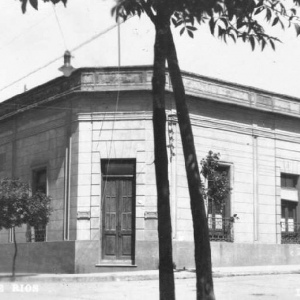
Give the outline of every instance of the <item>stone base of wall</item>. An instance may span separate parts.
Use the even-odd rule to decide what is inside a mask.
[[[104,266],[99,258],[99,241],[64,241],[62,242],[26,243],[18,243],[18,255],[16,261],[16,273],[87,273],[104,272],[158,269],[158,244],[154,241],[136,241],[136,259],[133,266]],[[287,265],[300,264],[300,245],[283,245],[261,244],[240,244],[216,242],[211,243],[213,267],[267,265]],[[173,257],[177,268],[194,268],[194,247],[192,242],[173,242]],[[12,269],[12,264],[14,253],[14,244],[0,244],[0,259],[1,273],[10,273]]]
[[[75,243],[74,241],[69,241],[67,242],[52,242],[30,243],[18,243],[17,248],[18,250],[16,260],[16,273],[74,273]],[[15,252],[14,244],[0,244],[0,273],[11,273],[14,254]]]
[[[213,267],[245,266],[266,265],[293,265],[300,264],[300,245],[292,244],[244,244],[220,242],[211,242],[211,250]],[[173,258],[176,263],[177,268],[194,268],[194,247],[193,242],[178,242],[174,244]]]

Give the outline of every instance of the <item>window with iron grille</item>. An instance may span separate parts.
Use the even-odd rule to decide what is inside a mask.
[[[210,239],[217,241],[233,241],[232,226],[233,226],[231,218],[230,195],[230,166],[219,166],[215,171],[214,180],[208,179],[208,191],[217,190],[221,188],[228,191],[224,191],[225,197],[220,196],[221,191],[220,190],[214,193],[218,193],[219,197],[212,197],[208,196],[208,202],[207,211],[208,223],[210,234]],[[226,186],[220,187],[221,180]]]
[[[299,176],[295,175],[288,174],[282,173],[281,176],[281,240],[283,244],[300,244],[300,217],[299,194]]]
[[[33,193],[37,192],[41,192],[42,193],[47,194],[47,172],[46,168],[38,168],[40,169],[33,170],[32,179],[32,191]],[[28,226],[27,236],[27,240],[30,242],[41,242],[46,241],[46,225],[44,224],[39,224],[33,227]]]

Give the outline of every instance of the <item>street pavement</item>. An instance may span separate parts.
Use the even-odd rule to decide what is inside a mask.
[[[36,300],[34,299],[49,300],[59,299],[66,300],[75,300],[79,299],[88,300],[112,300],[116,299],[121,300],[159,300],[158,281],[158,270],[151,270],[149,271],[141,271],[106,273],[80,274],[17,274],[15,281],[11,281],[11,275],[0,273],[0,300]],[[256,299],[271,300],[277,299],[280,300],[300,300],[300,265],[279,265],[275,266],[255,266],[233,267],[213,268],[213,272],[216,300],[252,300]],[[192,299],[196,299],[195,274],[195,270],[176,270],[174,273],[176,280],[176,300],[182,299],[187,300]]]
[[[0,299],[9,300],[52,300],[56,299],[60,300],[116,300],[159,300],[158,283],[157,279],[153,280],[131,281],[71,282],[4,282],[0,283]],[[267,275],[218,277],[214,279],[215,292],[217,300],[254,300],[258,299],[267,300],[300,300],[300,274],[279,274],[277,275]],[[196,299],[195,277],[189,279],[176,279],[176,300],[182,300]]]

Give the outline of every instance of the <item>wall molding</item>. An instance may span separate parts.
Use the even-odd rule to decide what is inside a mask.
[[[103,68],[81,68],[76,70],[69,78],[59,77],[44,84],[0,103],[0,121],[27,110],[52,101],[64,98],[73,94],[84,92],[115,91],[123,91],[152,90],[151,80],[153,72],[151,66],[135,66],[133,67],[123,67],[119,69],[115,67]],[[258,89],[203,76],[183,71],[182,75],[187,95],[193,96],[198,98],[210,100],[268,112],[300,118],[300,99],[298,98],[278,94]],[[166,90],[172,92],[171,80],[168,71],[166,73]]]

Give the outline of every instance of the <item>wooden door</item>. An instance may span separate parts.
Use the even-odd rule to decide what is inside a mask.
[[[132,260],[134,247],[134,215],[133,217],[134,207],[133,178],[108,178],[105,180],[104,195],[103,220],[103,239],[102,258],[112,260]]]

